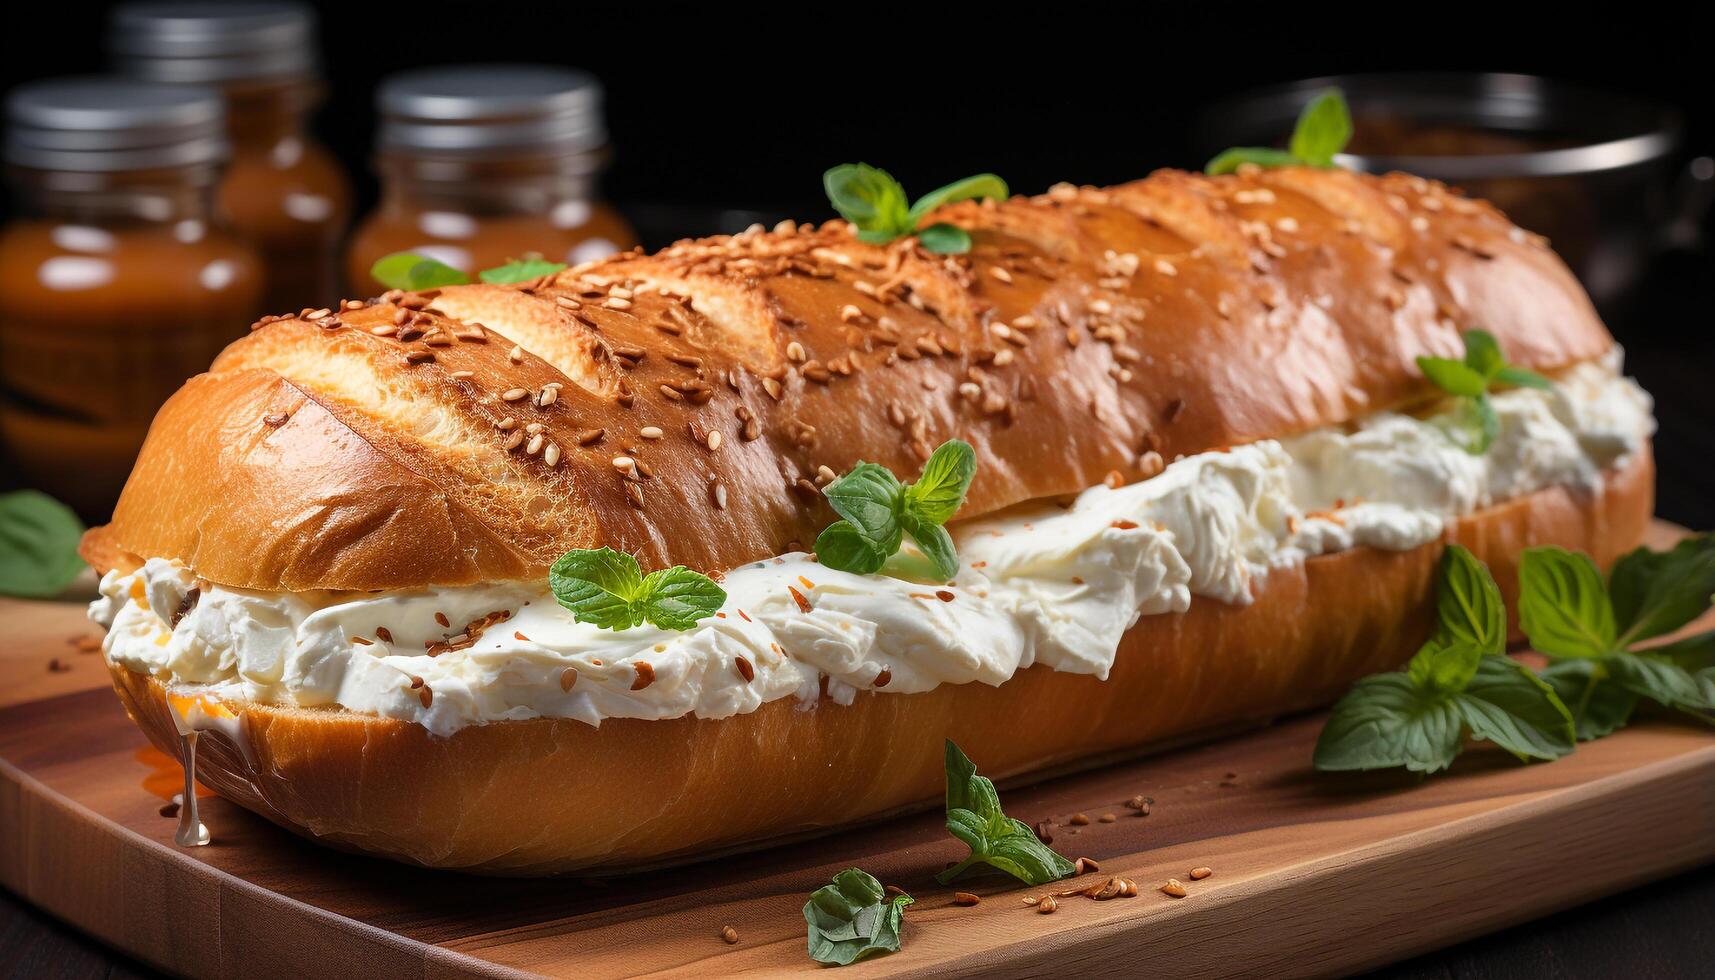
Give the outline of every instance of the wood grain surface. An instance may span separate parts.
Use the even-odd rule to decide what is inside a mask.
[[[1053,819],[1056,849],[1139,881],[1141,896],[1100,902],[1076,896],[1045,917],[1020,902],[1042,891],[987,877],[959,885],[984,897],[977,907],[957,907],[932,875],[964,851],[933,814],[689,867],[606,880],[498,880],[424,871],[325,850],[215,798],[203,804],[216,843],[193,851],[172,845],[175,821],[158,813],[177,772],[146,745],[107,689],[100,657],[78,651],[74,638],[94,634],[74,604],[0,603],[10,637],[0,648],[0,884],[110,944],[170,971],[193,975],[283,976],[327,972],[445,976],[797,973],[807,969],[801,908],[809,892],[843,867],[858,865],[918,897],[907,915],[905,951],[847,968],[843,975],[989,976],[1168,967],[1177,976],[1328,974],[1374,967],[1715,860],[1715,737],[1706,729],[1663,719],[1640,724],[1551,765],[1522,766],[1487,746],[1468,751],[1449,774],[1425,781],[1402,773],[1315,775],[1307,764],[1321,716],[1304,716],[1219,742],[1003,792],[1008,811],[1030,822]],[[1170,876],[1186,881],[1191,894],[1175,900],[1154,890]],[[1138,816],[1121,803],[1136,794],[1154,798],[1150,816]],[[1188,881],[1194,866],[1212,867],[1212,878]],[[727,924],[740,934],[733,946],[718,937]]]

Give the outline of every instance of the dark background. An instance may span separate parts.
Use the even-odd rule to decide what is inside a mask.
[[[360,214],[375,200],[368,160],[374,83],[388,72],[428,63],[507,60],[572,64],[594,71],[606,84],[614,156],[604,189],[655,246],[675,236],[717,230],[727,210],[809,219],[829,216],[818,177],[831,164],[859,159],[888,168],[916,193],[969,173],[994,170],[1020,191],[1037,192],[1056,181],[1114,184],[1165,166],[1198,167],[1210,151],[1191,136],[1200,111],[1218,99],[1264,84],[1346,72],[1402,70],[1480,70],[1540,73],[1677,107],[1685,119],[1685,156],[1715,153],[1715,81],[1711,75],[1712,19],[1706,5],[1485,6],[1232,4],[1082,10],[1069,5],[965,6],[951,11],[845,4],[769,8],[723,4],[683,10],[657,5],[473,2],[384,5],[349,1],[320,7],[329,96],[315,123],[356,181]],[[1707,248],[1661,255],[1633,293],[1603,310],[1629,354],[1629,368],[1658,399],[1661,515],[1697,527],[1715,526],[1715,434],[1708,425],[1715,352],[1709,304],[1715,261]],[[1707,970],[1715,873],[1707,870],[1404,965],[1391,972],[1401,977],[1688,976]],[[99,71],[106,3],[32,3],[0,36],[0,89],[41,76]],[[0,893],[0,963],[72,976],[131,975],[132,968]]]

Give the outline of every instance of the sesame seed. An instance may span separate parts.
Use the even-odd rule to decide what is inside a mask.
[[[523,442],[526,437],[524,430],[513,430],[504,443],[504,449],[509,452],[518,448]]]
[[[614,468],[622,472],[629,473],[635,470],[636,466],[636,462],[632,457],[620,455],[612,458],[611,463]]]
[[[640,429],[640,434],[643,438],[653,440],[662,438],[664,434],[661,428],[653,425],[645,426]]]
[[[1161,274],[1168,276],[1177,276],[1177,269],[1173,264],[1165,259],[1157,258],[1154,263],[1154,268]]]
[[[801,343],[797,341],[791,341],[787,346],[786,351],[786,355],[788,359],[796,363],[802,363],[808,358],[805,349]]]
[[[570,692],[575,685],[578,679],[578,673],[575,667],[568,667],[562,670],[559,680],[560,686],[563,692]]]
[[[580,446],[588,446],[597,442],[602,439],[605,433],[605,429],[601,428],[596,428],[579,432],[575,438]]]
[[[727,508],[728,500],[728,492],[726,488],[723,484],[715,483],[712,488],[712,495],[714,503],[717,509],[724,510]]]
[[[1010,272],[1003,267],[997,265],[988,267],[988,274],[995,279],[1001,282],[1010,284],[1014,281]]]
[[[557,443],[551,441],[546,444],[543,454],[543,460],[546,465],[551,468],[556,468],[561,458],[561,450]]]
[[[554,386],[545,386],[538,395],[535,401],[538,408],[545,408],[555,403],[558,398],[558,388]]]
[[[530,437],[525,449],[527,455],[534,455],[542,450],[546,441],[545,436],[539,432]]]
[[[521,400],[525,398],[529,395],[529,391],[524,388],[514,388],[504,391],[501,395],[502,401],[513,402]]]
[[[514,345],[508,353],[509,360],[514,363],[521,363],[524,353],[521,345]]]
[[[377,336],[393,336],[397,331],[397,326],[389,323],[370,328],[371,333]]]
[[[708,434],[706,441],[707,448],[712,451],[718,450],[722,442],[722,434],[717,430],[711,430]]]
[[[432,351],[426,350],[413,350],[406,353],[405,358],[406,363],[413,365],[436,361],[435,355]]]

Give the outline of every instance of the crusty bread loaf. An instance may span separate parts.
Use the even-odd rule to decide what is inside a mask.
[[[1489,329],[1512,361],[1547,372],[1600,355],[1612,344],[1581,289],[1553,253],[1488,207],[1418,178],[1290,168],[1214,178],[1170,171],[1111,189],[1060,188],[1042,196],[944,208],[936,217],[970,228],[976,245],[967,256],[931,256],[908,240],[883,247],[859,244],[844,221],[681,244],[654,256],[623,256],[521,286],[462,286],[264,323],[176,394],[158,416],[111,524],[91,532],[83,550],[97,567],[127,567],[148,556],[181,559],[213,583],[259,590],[387,589],[537,578],[566,549],[607,545],[638,554],[647,568],[678,562],[707,572],[810,544],[833,517],[816,485],[862,458],[910,475],[938,442],[957,436],[975,445],[980,469],[961,517],[1086,488],[1109,476],[1144,478],[1165,458],[1331,425],[1429,396],[1413,358],[1459,351],[1461,329]]]
[[[618,871],[827,828],[940,800],[943,737],[952,737],[996,779],[1088,764],[1107,755],[1329,702],[1360,676],[1399,665],[1427,635],[1440,543],[1401,553],[1358,548],[1269,573],[1248,607],[1198,600],[1187,613],[1146,616],[1125,636],[1109,679],[1032,667],[1000,686],[948,685],[921,694],[860,693],[849,707],[824,700],[811,711],[788,699],[730,719],[608,720],[598,728],[567,720],[506,721],[471,727],[443,739],[414,724],[336,710],[234,704],[246,745],[238,748],[220,732],[206,732],[199,748],[198,777],[225,797],[320,841],[430,866],[506,874],[548,873],[595,867]],[[1604,567],[1640,540],[1652,510],[1653,471],[1647,448],[1607,476],[1599,496],[1555,487],[1476,513],[1451,525],[1447,534],[1489,564],[1512,608],[1518,554],[1527,546],[1551,543],[1588,552]],[[128,709],[156,745],[172,754],[181,750],[161,681],[115,666],[114,682]]]

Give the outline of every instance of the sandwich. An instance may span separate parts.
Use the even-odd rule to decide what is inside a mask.
[[[1363,676],[1402,664],[1430,632],[1437,560],[1455,542],[1489,565],[1510,602],[1523,549],[1558,544],[1608,565],[1640,541],[1653,508],[1651,399],[1623,374],[1619,351],[1576,280],[1549,247],[1487,205],[1420,178],[1289,166],[1214,176],[1165,171],[1126,185],[946,204],[932,215],[968,248],[931,250],[928,232],[881,241],[843,221],[762,228],[549,272],[518,283],[441,286],[265,319],[174,395],[157,416],[111,523],[87,534],[82,553],[105,574],[94,610],[119,698],[156,746],[180,754],[182,731],[201,731],[197,777],[223,796],[319,842],[426,866],[506,875],[641,868],[828,830],[939,802],[945,738],[1001,780],[1065,771],[1329,704]],[[1441,388],[1418,359],[1479,354],[1518,369],[1475,397]]]

